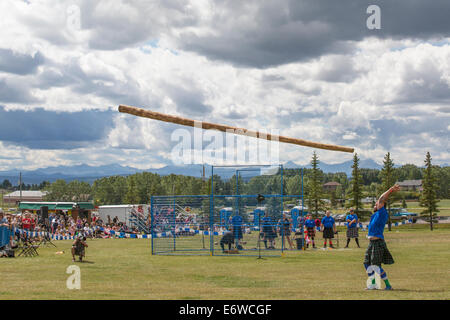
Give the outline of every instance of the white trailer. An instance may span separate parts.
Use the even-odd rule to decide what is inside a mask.
[[[132,213],[138,214],[145,219],[147,219],[150,210],[150,206],[145,204],[125,204],[123,205],[109,205],[99,206],[98,209],[99,216],[103,221],[104,223],[108,223],[108,220],[112,222],[115,217],[117,217],[119,222],[125,223],[127,226],[131,226],[130,219],[132,217]]]

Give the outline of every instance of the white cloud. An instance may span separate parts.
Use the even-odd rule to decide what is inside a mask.
[[[447,41],[437,43],[406,39],[400,40],[368,38],[352,43],[357,50],[343,54],[323,52],[315,58],[298,62],[287,59],[289,63],[263,68],[244,67],[224,59],[216,61],[196,50],[185,51],[180,38],[184,33],[208,38],[219,32],[217,23],[226,22],[219,31],[239,29],[249,26],[255,30],[261,21],[251,19],[256,15],[261,18],[271,14],[270,6],[259,7],[249,2],[245,7],[246,14],[229,17],[236,8],[220,5],[208,0],[184,2],[175,1],[155,2],[149,7],[138,1],[95,2],[77,0],[70,4],[55,0],[26,2],[5,0],[0,3],[0,11],[9,13],[0,24],[0,48],[32,57],[38,52],[46,59],[32,73],[19,75],[0,71],[0,82],[15,87],[7,95],[2,93],[0,99],[7,110],[16,109],[30,110],[41,107],[47,110],[70,112],[93,109],[117,108],[118,104],[127,104],[191,118],[253,129],[279,129],[281,134],[326,143],[354,146],[360,156],[380,161],[388,150],[399,160],[422,165],[423,156],[429,149],[437,162],[448,163],[448,134],[450,79],[450,46]],[[177,127],[146,119],[140,119],[118,114],[104,138],[103,147],[84,148],[85,157],[72,160],[72,154],[80,154],[80,148],[57,153],[53,150],[38,150],[1,145],[0,153],[5,154],[8,148],[24,160],[20,163],[0,158],[0,167],[7,168],[20,165],[27,168],[84,161],[91,164],[112,161],[142,167],[156,166],[170,161],[170,132]],[[280,161],[309,162],[312,149],[283,145]],[[351,155],[321,151],[319,155],[322,161],[333,163],[347,160]],[[75,12],[73,5],[80,7],[80,30],[71,28]],[[280,11],[268,21],[282,25],[288,11]],[[230,34],[230,39],[242,41],[241,34]],[[236,43],[222,40],[221,46],[229,46]],[[268,45],[263,38],[256,41]],[[290,35],[295,35],[295,30],[289,29]],[[270,62],[279,59],[271,56]],[[390,126],[381,126],[389,121]]]

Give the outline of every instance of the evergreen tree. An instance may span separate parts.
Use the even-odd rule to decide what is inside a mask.
[[[390,156],[390,155],[389,151],[385,156],[383,163],[383,167],[380,173],[382,180],[382,184],[383,190],[387,190],[393,185],[395,181],[394,174],[394,164]],[[393,195],[386,200],[386,204],[388,211],[388,230],[391,231],[391,220],[390,213],[391,203],[394,199]]]
[[[422,194],[420,198],[420,206],[425,208],[421,213],[422,216],[428,216],[430,221],[430,230],[433,230],[433,218],[439,210],[437,208],[437,204],[439,201],[437,198],[436,193],[437,187],[436,183],[436,179],[433,168],[431,162],[432,158],[429,152],[427,152],[425,162],[426,167],[422,183],[423,189]]]
[[[324,206],[324,203],[322,199],[322,173],[318,166],[319,162],[317,154],[314,151],[313,156],[311,163],[312,167],[310,176],[309,180],[308,205],[309,212],[313,214],[314,217],[317,217],[319,211],[323,210]]]
[[[13,186],[9,180],[7,179],[5,179],[0,187],[0,188],[9,190],[9,188],[10,190]]]
[[[353,159],[352,170],[351,191],[350,196],[351,194],[351,200],[349,204],[349,206],[354,207],[355,211],[358,212],[362,207],[361,198],[362,200],[362,191],[361,182],[362,180],[359,167],[359,159],[356,153],[355,152]]]

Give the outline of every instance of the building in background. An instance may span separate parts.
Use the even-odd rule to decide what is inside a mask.
[[[3,195],[3,202],[6,206],[6,204],[15,205],[19,203],[20,201],[33,202],[38,202],[43,201],[44,197],[46,196],[48,192],[46,191],[28,191],[22,190],[24,191],[15,191],[11,193]]]
[[[333,181],[334,182],[330,182],[323,184],[323,190],[326,192],[335,192],[338,186],[341,186],[341,184]]]
[[[422,184],[422,180],[404,180],[406,181],[398,182],[397,183],[401,188],[402,191],[417,191],[422,192],[423,190]]]

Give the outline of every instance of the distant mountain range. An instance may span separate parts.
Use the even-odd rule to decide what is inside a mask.
[[[143,170],[127,166],[122,166],[117,164],[113,164],[98,166],[93,166],[83,164],[72,166],[60,166],[36,169],[31,171],[21,170],[0,171],[0,183],[7,178],[13,185],[18,185],[19,177],[19,173],[22,172],[22,179],[25,184],[38,184],[44,181],[48,181],[52,182],[59,179],[63,179],[67,181],[77,180],[86,181],[91,183],[95,180],[107,176],[122,175],[124,176],[146,171],[163,175],[173,174],[200,177],[202,176],[203,166],[198,164],[188,165],[168,165],[164,167],[156,169],[147,169]],[[352,159],[346,162],[335,164],[328,164],[324,162],[319,162],[319,168],[326,173],[344,172],[350,177],[352,169]],[[360,160],[360,168],[381,169],[381,165],[372,160]],[[227,169],[221,168],[216,170],[215,173],[223,177],[231,177],[234,173],[234,169]],[[282,165],[286,168],[300,168],[305,166],[298,165],[290,161]],[[209,177],[211,170],[211,166],[205,164],[205,174]],[[308,164],[305,168],[312,168]]]

